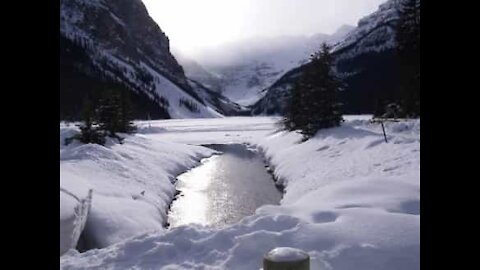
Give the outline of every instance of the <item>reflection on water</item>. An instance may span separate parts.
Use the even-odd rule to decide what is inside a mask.
[[[177,188],[182,194],[173,202],[169,216],[170,228],[191,223],[196,223],[204,225],[223,226],[234,223],[248,215],[252,215],[258,207],[267,204],[278,204],[282,196],[281,192],[277,190],[271,176],[265,169],[263,160],[254,150],[248,149],[245,145],[237,144],[229,145],[211,145],[207,146],[223,153],[204,160],[201,165],[177,177]]]

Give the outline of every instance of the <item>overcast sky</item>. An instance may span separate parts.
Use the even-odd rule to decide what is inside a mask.
[[[192,56],[204,47],[210,47],[221,46],[221,44],[258,36],[303,35],[311,35],[317,33],[331,33],[344,24],[356,25],[357,21],[364,16],[376,10],[385,0],[143,0],[150,14],[170,39],[172,47]]]

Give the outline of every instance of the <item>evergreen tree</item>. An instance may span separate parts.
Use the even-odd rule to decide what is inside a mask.
[[[78,126],[81,132],[75,136],[65,139],[65,144],[69,144],[75,139],[76,139],[85,144],[92,143],[103,145],[105,142],[104,134],[100,131],[96,125],[95,116],[95,111],[92,103],[89,98],[86,98],[83,103],[82,116],[83,120],[81,124]]]
[[[400,16],[397,28],[396,41],[397,39],[397,51],[400,58],[401,66],[401,106],[406,117],[420,117],[420,0],[403,0],[399,12]]]
[[[108,88],[105,92],[104,95],[100,101],[100,105],[97,111],[100,127],[109,137],[117,138],[121,143],[123,139],[116,133],[133,133],[136,129],[131,120],[131,105],[128,94],[125,90],[120,90]]]
[[[283,124],[286,129],[292,131],[297,130],[306,125],[306,115],[301,112],[304,107],[303,100],[302,96],[304,92],[302,90],[302,84],[299,80],[295,80],[291,89],[289,93],[290,93],[283,120]]]
[[[342,117],[340,109],[341,105],[338,99],[338,94],[342,86],[342,82],[336,75],[333,69],[334,59],[330,52],[330,48],[324,43],[319,52],[313,54],[304,71],[295,83],[290,93],[290,97],[284,120],[285,127],[290,130],[300,130],[306,139],[310,138],[320,129],[339,126],[342,120]]]
[[[102,130],[110,137],[118,137],[116,133],[119,130],[120,106],[119,100],[117,96],[118,94],[110,88],[107,88],[104,93],[102,98],[100,99],[99,106],[97,112],[100,128]]]
[[[375,104],[374,112],[373,116],[376,117],[381,117],[385,114],[386,110],[384,109],[386,109],[384,104],[384,100],[380,98],[377,98]]]
[[[120,119],[119,130],[117,131],[124,133],[132,133],[136,131],[136,128],[133,123],[132,118],[132,105],[130,100],[129,93],[125,90],[121,90],[120,97]]]

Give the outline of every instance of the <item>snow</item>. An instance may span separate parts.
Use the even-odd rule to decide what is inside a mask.
[[[61,188],[60,193],[60,203],[61,201],[60,210],[60,255],[72,248],[75,248],[81,234],[84,229],[89,212],[91,203],[91,193],[89,192],[88,196],[83,199],[80,199],[73,194]]]
[[[203,118],[222,117],[222,115],[211,108],[206,106],[190,96],[176,85],[158,73],[147,65],[142,62],[142,66],[148,70],[153,76],[157,78],[155,82],[156,87],[155,88],[158,94],[168,99],[170,104],[168,108],[169,113],[172,118]],[[199,111],[198,113],[189,111],[187,108],[178,105],[180,99],[185,99],[190,101],[198,107]]]
[[[112,235],[107,242],[112,244],[107,247],[82,253],[71,251],[60,257],[61,269],[260,269],[264,254],[277,247],[297,248],[306,251],[311,259],[311,269],[346,270],[419,269],[420,179],[420,120],[384,123],[389,142],[384,142],[381,125],[368,122],[368,117],[350,117],[340,127],[323,130],[310,140],[302,143],[300,134],[278,130],[277,118],[258,117],[252,118],[247,117],[139,122],[140,127],[150,125],[160,131],[134,135],[127,138],[125,144],[101,148],[96,146],[94,151],[85,151],[75,160],[61,160],[61,171],[71,172],[94,187],[92,210],[95,221],[108,226],[107,218],[113,219],[121,231],[120,212],[139,211],[121,222],[132,222],[129,237],[106,230],[101,230]],[[167,230],[152,226],[142,227],[131,220],[152,220],[147,211],[149,205],[165,207],[173,188],[167,177],[194,166],[201,157],[212,153],[206,149],[195,145],[206,143],[242,142],[255,146],[264,153],[277,179],[286,186],[284,197],[278,206],[269,205],[258,208],[254,216],[246,217],[238,223],[222,229],[194,225],[182,226]],[[128,200],[128,196],[147,188],[146,199],[149,192],[163,198],[156,204],[153,196],[144,201]],[[78,145],[62,151],[73,152],[83,147]],[[126,153],[134,159],[124,158]]]
[[[272,250],[268,253],[267,252],[266,259],[267,257],[270,261],[277,262],[288,262],[304,260],[308,258],[308,254],[301,250],[288,247],[280,247]]]
[[[158,95],[168,100],[169,102],[168,112],[172,118],[202,118],[223,117],[222,115],[214,110],[210,107],[206,106],[190,96],[190,95],[146,64],[141,62],[139,66],[149,72],[155,79],[155,90]],[[113,55],[111,51],[104,50],[98,52],[101,58],[110,62],[115,66],[123,68],[128,71],[124,73],[126,81],[127,80],[134,84],[140,84],[135,78],[131,76],[135,71],[133,66]],[[184,107],[179,105],[179,100],[182,99],[189,100],[199,108],[199,112],[193,112]]]
[[[214,110],[210,107],[206,106],[190,96],[190,95],[146,64],[141,61],[140,67],[148,71],[155,79],[155,90],[158,95],[168,100],[169,102],[168,112],[172,118],[202,118],[223,117],[222,115]],[[135,78],[131,76],[135,70],[131,65],[112,55],[110,51],[101,51],[100,53],[103,57],[103,59],[110,61],[115,65],[123,68],[130,72],[124,73],[126,79],[135,84],[139,83]],[[180,99],[188,100],[197,106],[199,110],[198,112],[193,112],[184,107],[179,105]]]
[[[197,165],[202,158],[212,155],[213,151],[207,148],[160,141],[153,138],[148,138],[141,134],[126,137],[124,144],[120,145],[110,142],[105,146],[91,144],[83,145],[77,142],[67,146],[63,145],[63,139],[78,132],[75,127],[60,127],[60,188],[75,196],[72,196],[61,195],[61,220],[71,220],[75,213],[75,197],[81,198],[85,197],[89,189],[93,189],[93,198],[90,212],[85,228],[91,245],[95,247],[104,247],[143,232],[161,230],[166,221],[166,211],[175,193],[173,182],[177,175]],[[60,240],[68,238],[72,228],[63,233]],[[73,247],[77,244],[72,240],[68,247]]]
[[[204,144],[227,144],[253,142],[255,138],[261,138],[273,132],[277,129],[276,123],[280,119],[271,117],[226,117],[214,119],[179,119],[163,121],[137,121],[139,128],[151,126],[153,128],[160,128],[164,130],[160,133],[150,135],[163,141],[173,141],[178,143],[199,145]]]

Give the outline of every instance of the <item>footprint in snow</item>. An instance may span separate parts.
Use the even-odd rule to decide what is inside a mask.
[[[347,205],[343,205],[336,208],[341,209],[359,208],[365,208],[370,206],[359,204],[345,204]]]
[[[392,171],[397,169],[400,167],[398,166],[392,166],[394,167],[389,167],[382,170],[385,172]]]
[[[329,147],[330,146],[327,145],[323,146],[317,149],[316,151],[321,151],[329,149]]]
[[[389,211],[389,212],[394,213],[399,213],[413,215],[420,215],[420,201],[418,200],[409,200],[411,201],[406,201],[402,203],[401,204],[399,208],[400,209],[390,210]]]
[[[365,149],[368,149],[376,146],[381,144],[385,142],[384,139],[379,139],[375,140],[371,142],[366,145]]]
[[[322,211],[320,212],[318,212],[312,215],[313,221],[316,223],[327,223],[336,221],[337,217],[338,219],[338,214],[334,213],[335,212]]]

